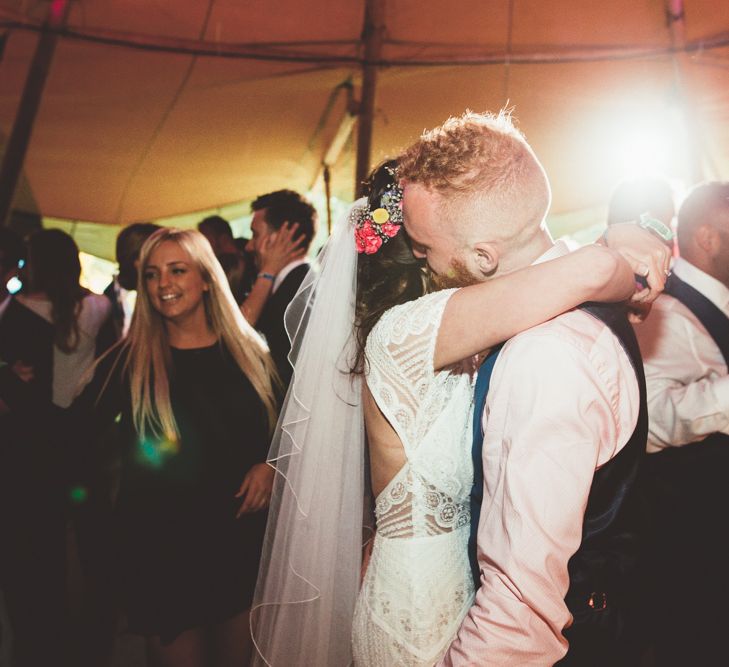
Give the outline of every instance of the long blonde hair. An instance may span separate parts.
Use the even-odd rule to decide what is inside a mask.
[[[232,295],[226,277],[207,240],[199,231],[162,228],[149,237],[141,249],[137,288],[137,300],[128,335],[123,344],[128,350],[126,365],[129,373],[133,422],[140,438],[144,438],[146,432],[151,431],[155,436],[175,440],[180,437],[170,400],[169,375],[171,368],[171,351],[162,316],[154,309],[148,292],[144,275],[151,254],[162,242],[173,241],[186,251],[209,289],[202,294],[208,325],[227,349],[253,386],[265,406],[269,425],[269,432],[273,430],[277,417],[276,391],[280,383],[266,345],[261,337],[244,318]]]

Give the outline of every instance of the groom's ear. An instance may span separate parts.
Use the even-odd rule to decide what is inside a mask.
[[[499,262],[499,253],[494,244],[487,242],[479,242],[474,247],[476,263],[479,270],[485,278],[490,276],[497,270]]]

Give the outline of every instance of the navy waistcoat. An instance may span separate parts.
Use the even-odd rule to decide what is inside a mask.
[[[565,600],[577,623],[584,614],[602,608],[611,600],[618,600],[627,594],[628,581],[634,575],[638,553],[643,513],[635,482],[639,468],[645,454],[648,426],[645,381],[641,356],[635,335],[622,307],[614,305],[589,303],[580,307],[606,324],[621,342],[633,366],[638,380],[640,395],[640,408],[636,427],[628,442],[619,453],[594,473],[583,522],[582,543],[569,562],[570,586]],[[483,441],[481,422],[490,377],[495,361],[495,356],[489,365],[488,358],[479,371],[474,409],[474,442],[472,451],[474,462],[474,491],[472,495],[472,542],[469,554],[474,571],[476,587],[480,584],[475,539],[480,512],[483,481],[483,473],[481,453]]]

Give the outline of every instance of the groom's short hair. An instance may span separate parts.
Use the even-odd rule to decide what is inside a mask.
[[[419,184],[440,195],[444,214],[452,220],[462,219],[467,210],[480,219],[487,217],[498,223],[493,232],[504,239],[519,236],[527,229],[539,227],[545,217],[551,197],[548,181],[542,167],[520,131],[514,126],[510,114],[503,111],[498,114],[479,114],[468,111],[460,117],[451,117],[442,125],[425,133],[398,158],[398,175],[407,182]]]

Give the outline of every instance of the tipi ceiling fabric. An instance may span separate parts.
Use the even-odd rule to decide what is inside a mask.
[[[75,0],[59,39],[27,156],[14,208],[58,218],[120,224],[215,208],[285,186],[304,191],[313,185],[326,152],[347,110],[343,84],[353,83],[355,99],[360,94],[364,0]],[[545,165],[554,186],[553,215],[602,207],[625,167],[612,153],[621,131],[641,118],[650,131],[663,127],[680,148],[661,165],[669,176],[695,181],[698,162],[705,178],[729,178],[729,14],[725,0],[684,0],[684,18],[671,35],[664,0],[462,0],[450,3],[427,0],[384,0],[384,44],[379,58],[372,163],[412,141],[423,130],[467,109],[496,110],[507,104]],[[0,0],[0,21],[7,36],[0,66],[0,130],[6,138],[11,129],[28,69],[50,2],[42,0]],[[355,140],[349,139],[332,172],[334,194],[353,197]],[[689,143],[697,156],[692,163]]]

